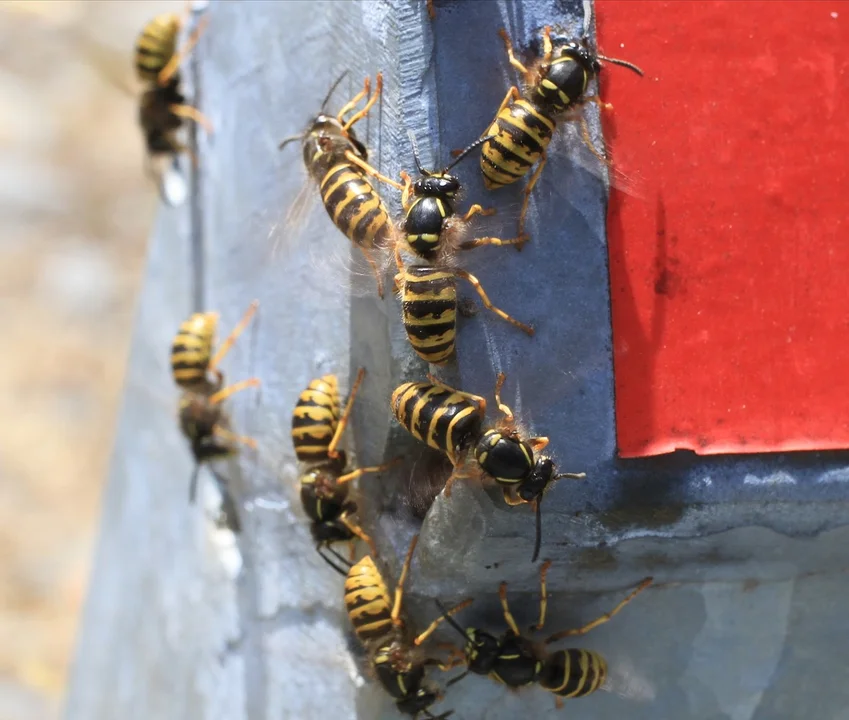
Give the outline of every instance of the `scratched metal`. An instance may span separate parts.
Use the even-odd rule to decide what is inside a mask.
[[[506,508],[493,490],[459,481],[451,498],[430,502],[447,473],[443,462],[394,425],[388,411],[389,393],[400,383],[428,372],[406,345],[396,298],[378,299],[355,254],[317,206],[300,228],[286,226],[286,213],[305,180],[298,149],[276,150],[282,137],[301,131],[336,76],[350,70],[329,107],[333,111],[379,69],[385,73],[385,97],[360,132],[380,168],[391,177],[413,166],[408,131],[415,133],[425,165],[436,168],[485,129],[514,76],[496,32],[506,26],[521,52],[534,45],[544,24],[572,34],[583,26],[582,6],[570,0],[437,1],[433,23],[419,0],[370,2],[220,2],[209,5],[210,26],[195,55],[202,107],[217,129],[212,138],[199,137],[200,166],[193,202],[202,283],[192,282],[188,208],[164,211],[155,234],[104,515],[102,538],[68,704],[70,718],[395,718],[398,713],[360,668],[341,605],[341,580],[316,558],[297,497],[296,466],[288,435],[289,414],[301,389],[315,375],[337,371],[345,385],[361,365],[369,371],[353,417],[353,446],[362,465],[401,455],[399,470],[360,482],[363,525],[375,536],[388,577],[393,577],[411,534],[422,531],[409,589],[411,623],[418,626],[434,617],[433,599],[477,598],[460,621],[500,631],[497,584],[506,579],[516,617],[524,626],[535,617],[537,568],[530,564],[534,517],[527,508]],[[658,584],[579,643],[609,657],[612,690],[568,703],[569,717],[764,720],[843,716],[849,695],[841,674],[849,661],[846,621],[849,457],[838,453],[699,458],[691,454],[625,461],[616,459],[605,231],[606,176],[566,127],[534,192],[526,249],[482,248],[462,258],[498,306],[538,329],[532,340],[482,309],[460,322],[457,361],[439,372],[446,381],[491,399],[496,372],[508,373],[504,396],[532,433],[551,437],[550,451],[563,471],[585,471],[586,481],[562,481],[545,497],[543,557],[551,557],[549,630],[573,626],[611,608],[628,588],[650,573]],[[190,461],[175,428],[166,347],[199,284],[204,306],[222,311],[222,330],[233,325],[252,298],[262,302],[256,322],[225,362],[228,377],[261,376],[263,393],[238,395],[229,406],[235,428],[257,438],[261,450],[216,468],[228,484],[243,529],[236,542],[208,518],[219,496],[209,474],[203,474],[206,512],[185,503]],[[470,677],[453,687],[437,711],[454,708],[459,719],[560,716],[550,695],[535,687],[513,694],[484,678]],[[474,158],[457,167],[469,202],[497,207],[499,215],[476,222],[477,233],[512,236],[523,184],[486,194]],[[397,192],[384,190],[389,207],[399,212]],[[592,133],[598,133],[597,116],[588,110]]]

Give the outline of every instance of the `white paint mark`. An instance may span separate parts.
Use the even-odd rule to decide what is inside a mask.
[[[849,481],[849,467],[845,468],[841,468],[829,471],[820,476],[817,481],[819,483],[828,483],[845,482]]]
[[[749,485],[796,485],[796,480],[786,472],[780,471],[773,474],[762,477],[762,478],[752,474],[747,474],[744,479],[744,484]]]
[[[831,12],[830,14],[831,18],[836,19],[838,18],[838,13],[836,12]]]
[[[709,475],[701,478],[696,479],[694,483],[697,486],[707,488],[712,486],[712,479]]]

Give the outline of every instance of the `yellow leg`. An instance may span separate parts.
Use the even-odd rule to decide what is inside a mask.
[[[450,497],[453,484],[457,479],[461,478],[470,477],[461,467],[456,467],[447,480],[443,488],[443,492],[446,498]]]
[[[486,294],[477,278],[467,271],[458,269],[454,271],[456,275],[468,281],[473,287],[480,297],[485,307],[494,313],[499,317],[515,326],[527,334],[533,336],[535,332],[533,328],[516,320],[506,313],[493,305]]]
[[[612,619],[619,611],[629,603],[652,583],[653,578],[647,577],[625,598],[612,610],[580,628],[563,631],[556,633],[545,640],[546,645],[552,643],[565,637],[582,635]]]
[[[377,556],[377,550],[372,538],[368,535],[357,525],[343,516],[340,520],[353,534],[369,546],[370,552],[373,558]]]
[[[518,230],[518,236],[521,243],[517,243],[520,250],[522,244],[530,238],[524,231],[525,218],[528,210],[530,194],[540,175],[547,161],[547,154],[543,151],[541,158],[524,191],[524,197],[520,214]]]
[[[461,243],[458,247],[462,250],[468,250],[487,245],[503,246],[510,245],[520,245],[524,243],[523,238],[518,238],[506,240],[504,239],[492,237],[483,237]]]
[[[204,128],[207,134],[212,135],[214,132],[211,122],[198,110],[190,105],[182,104],[173,104],[168,107],[172,113],[180,117],[192,120]]]
[[[520,636],[521,634],[517,625],[509,609],[507,597],[507,582],[502,582],[499,589],[499,595],[504,617],[510,629],[516,636]]]
[[[421,633],[415,638],[414,643],[415,646],[419,646],[426,640],[447,617],[453,615],[472,604],[473,600],[472,598],[468,598],[447,611],[445,614],[438,617]]]
[[[402,604],[403,592],[403,587],[406,581],[412,559],[418,540],[418,534],[412,538],[395,590],[394,602],[391,614],[392,624],[399,627],[402,623],[400,616]]]
[[[208,368],[209,372],[214,370],[234,345],[237,339],[247,327],[256,311],[259,305],[259,300],[254,300],[249,306],[242,318],[233,329],[230,334],[220,346],[210,362]]]
[[[257,445],[256,441],[251,437],[238,435],[226,429],[219,426],[214,426],[213,433],[218,437],[232,443],[239,443],[256,450]]]
[[[344,115],[351,111],[363,98],[370,95],[371,82],[370,77],[365,77],[363,89],[348,102],[344,105],[337,115],[337,120],[344,125]]]
[[[375,466],[370,466],[358,468],[350,472],[343,475],[336,479],[337,484],[342,484],[358,478],[367,473],[376,473],[385,471],[397,464],[401,461],[401,458],[399,457],[381,465]]]
[[[338,457],[339,453],[336,449],[343,433],[347,426],[355,399],[366,373],[365,368],[360,368],[355,381],[352,387],[345,407],[334,434],[328,447],[327,452],[328,456],[333,459]]]
[[[405,267],[401,253],[400,243],[396,243],[394,249],[395,262],[399,272],[399,275],[403,273],[405,268]],[[399,285],[398,281],[398,277],[396,275],[396,285]]]
[[[391,186],[403,192],[403,185],[384,175],[350,150],[346,150],[345,155],[346,159],[361,169],[366,173],[376,178],[382,182]]]
[[[208,25],[208,18],[204,17],[199,23],[188,39],[185,45],[176,52],[174,54],[166,65],[160,72],[158,76],[157,81],[160,87],[167,85],[182,63],[195,46]]]
[[[585,118],[581,117],[580,122],[582,138],[585,144],[592,154],[604,164],[608,163],[607,158],[597,150],[590,136],[588,124]]]
[[[597,105],[600,109],[605,110],[613,110],[614,107],[612,103],[608,103],[602,100],[598,95],[584,97],[582,101],[583,103],[590,102]]]
[[[550,441],[548,437],[543,436],[539,437],[528,438],[528,442],[536,454],[540,452],[547,447]]]
[[[516,496],[513,491],[512,487],[503,487],[502,490],[504,498],[506,504],[511,507],[521,505],[526,503],[526,501]]]
[[[411,176],[405,171],[401,171],[400,175],[403,184],[402,197],[402,207],[406,213],[410,206],[409,198],[411,190],[412,180]]]
[[[372,273],[375,277],[379,299],[384,299],[384,291],[383,280],[378,263],[373,258],[370,249],[363,246],[357,246],[360,250],[368,263],[369,263]]]
[[[514,419],[513,413],[509,406],[502,402],[501,397],[501,390],[506,379],[505,373],[501,372],[497,375],[494,394],[495,395],[496,403],[500,411],[504,414],[507,421],[511,423]]]
[[[546,577],[549,569],[552,563],[551,560],[545,560],[540,569],[540,611],[538,623],[533,628],[537,630],[541,630],[544,628],[547,606],[547,590]]]
[[[515,56],[511,40],[508,34],[504,28],[499,30],[499,34],[504,42],[510,64],[522,74],[523,78],[527,79],[529,72],[528,70]]]
[[[433,0],[426,0],[426,6],[429,17],[431,20],[435,20],[436,12],[433,4]]]
[[[363,108],[352,116],[343,126],[343,130],[348,131],[353,125],[366,116],[382,94],[382,84],[383,82],[382,73],[378,72],[376,76],[376,83],[375,92],[371,94]]]
[[[480,204],[473,204],[462,218],[463,222],[468,222],[474,215],[479,214],[483,216],[490,216],[496,214],[497,210],[493,208],[484,209]]]
[[[543,31],[542,37],[543,41],[543,53],[542,64],[549,64],[552,56],[553,46],[551,39],[551,26],[546,26]]]
[[[209,397],[209,403],[213,405],[219,404],[232,395],[243,390],[253,387],[260,387],[261,381],[257,378],[250,378],[221,389]]]

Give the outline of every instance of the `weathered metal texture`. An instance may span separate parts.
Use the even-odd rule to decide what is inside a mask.
[[[340,270],[349,247],[318,207],[297,232],[282,222],[305,177],[297,150],[276,151],[282,137],[301,130],[340,71],[350,71],[329,109],[355,93],[364,76],[383,70],[386,94],[362,130],[374,160],[392,178],[413,165],[407,130],[415,133],[425,165],[438,167],[485,128],[514,77],[496,32],[504,26],[522,49],[549,23],[577,33],[583,21],[579,3],[554,0],[437,2],[434,23],[417,0],[366,3],[220,2],[209,7],[210,27],[195,56],[202,104],[217,132],[199,141],[201,167],[194,197],[196,253],[192,261],[187,208],[166,212],[154,237],[113,470],[104,506],[103,533],[68,706],[68,717],[395,718],[393,706],[372,683],[360,684],[346,647],[349,631],[341,601],[341,581],[316,557],[297,498],[296,469],[287,426],[297,395],[312,377],[332,370],[345,381],[361,365],[369,371],[353,420],[353,444],[362,465],[400,454],[405,463],[394,473],[361,481],[362,524],[375,536],[388,577],[394,577],[408,540],[425,519],[410,584],[410,618],[419,626],[437,613],[431,599],[477,598],[460,621],[500,630],[497,584],[509,580],[513,608],[522,626],[535,616],[537,568],[529,563],[534,517],[528,508],[505,508],[497,492],[461,480],[428,511],[428,482],[446,477],[445,465],[395,425],[388,412],[388,395],[403,380],[423,378],[427,368],[408,350],[396,299],[377,300],[370,277],[348,279]],[[601,718],[756,718],[838,717],[849,701],[841,673],[849,661],[849,644],[831,639],[846,630],[847,460],[839,454],[702,459],[689,455],[625,462],[616,460],[605,236],[606,183],[571,130],[555,149],[533,196],[529,243],[520,255],[510,248],[478,249],[462,259],[499,306],[538,329],[532,340],[485,311],[461,321],[457,362],[441,371],[446,381],[491,399],[496,372],[507,372],[506,399],[533,433],[551,436],[549,449],[564,471],[586,471],[586,481],[561,481],[545,498],[543,556],[552,558],[549,627],[553,631],[605,612],[643,575],[653,574],[658,585],[580,643],[609,656],[613,692],[569,702],[570,716]],[[193,286],[207,308],[219,309],[225,332],[255,296],[263,302],[256,321],[225,363],[228,377],[261,376],[262,395],[240,394],[229,405],[235,428],[258,439],[260,450],[221,467],[241,518],[241,569],[207,514],[185,504],[190,461],[174,425],[175,393],[168,375],[167,346],[178,323],[190,311]],[[554,714],[552,696],[537,688],[511,694],[483,677],[455,685],[442,705],[466,720]],[[481,234],[513,235],[522,186],[485,194],[474,159],[456,169],[467,189],[466,201],[495,205],[500,214],[475,224]],[[205,473],[204,495],[213,506],[217,492]],[[397,192],[383,192],[393,212],[400,210]]]

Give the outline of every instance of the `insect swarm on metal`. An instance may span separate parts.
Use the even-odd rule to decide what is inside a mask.
[[[182,62],[196,44],[206,25],[206,18],[200,22],[182,48],[177,49],[177,38],[190,12],[188,3],[182,16],[171,14],[157,16],[145,26],[137,41],[135,52],[135,67],[137,76],[145,88],[141,96],[139,107],[139,122],[144,136],[147,153],[147,170],[157,181],[164,199],[174,204],[172,194],[165,185],[166,175],[154,169],[155,161],[166,159],[173,162],[178,154],[184,152],[191,154],[191,150],[180,142],[177,133],[186,119],[197,122],[211,135],[212,129],[210,122],[199,110],[188,104],[180,89],[181,81],[179,69]]]
[[[469,221],[475,214],[492,215],[495,210],[485,210],[478,204],[472,205],[463,217],[455,214],[454,201],[461,188],[460,181],[448,172],[471,151],[490,138],[481,138],[464,149],[443,171],[431,172],[422,168],[415,142],[412,148],[419,175],[415,181],[405,172],[401,173],[404,184],[402,204],[405,213],[395,245],[395,258],[398,269],[395,284],[401,297],[403,322],[410,344],[419,356],[430,363],[443,364],[454,352],[456,333],[457,299],[455,277],[467,280],[479,295],[484,305],[498,316],[532,336],[534,329],[518,321],[492,304],[477,278],[467,271],[454,267],[454,261],[458,250],[467,250],[486,245],[508,245],[517,242],[494,237],[483,237],[470,240],[463,239]],[[415,256],[415,262],[405,263],[402,250]]]
[[[378,466],[364,467],[344,472],[347,463],[345,453],[336,449],[347,425],[356,395],[365,375],[365,369],[360,369],[343,411],[338,390],[338,381],[336,375],[326,375],[311,381],[306,389],[300,394],[292,416],[292,438],[297,458],[305,467],[299,479],[302,506],[311,523],[311,531],[317,550],[323,559],[338,572],[344,575],[345,571],[333,562],[323,551],[327,551],[340,558],[331,545],[338,542],[349,542],[353,553],[356,538],[367,543],[372,553],[377,553],[372,540],[357,524],[353,518],[357,508],[356,503],[348,499],[348,482],[368,473],[380,472],[393,465],[393,461]]]
[[[388,587],[371,556],[367,556],[351,567],[346,578],[344,599],[348,615],[358,637],[369,652],[372,667],[381,685],[393,697],[400,712],[416,717],[421,714],[433,720],[443,720],[451,715],[451,710],[436,717],[427,709],[442,698],[438,691],[423,684],[427,665],[436,666],[443,670],[451,669],[457,663],[444,663],[436,659],[425,657],[419,648],[432,634],[442,621],[471,604],[473,599],[468,599],[443,612],[422,632],[413,638],[402,616],[403,590],[418,539],[415,535],[411,541],[393,596],[389,593]]]
[[[536,163],[536,167],[525,188],[518,229],[520,244],[529,238],[524,229],[530,194],[547,161],[546,150],[553,136],[558,119],[569,119],[569,111],[578,111],[588,102],[604,105],[598,96],[586,96],[588,83],[600,73],[602,60],[625,67],[642,76],[642,70],[629,62],[604,56],[591,49],[585,34],[579,41],[551,40],[551,27],[546,26],[542,32],[543,55],[527,67],[516,58],[510,38],[504,29],[500,31],[511,65],[522,74],[524,89],[522,93],[514,84],[508,91],[485,135],[494,136],[482,144],[481,167],[487,189],[495,189],[515,182],[526,175]],[[583,137],[590,150],[604,162],[604,157],[596,151],[589,137],[585,120],[580,115]]]
[[[325,107],[335,89],[347,73],[344,73],[333,85],[322,103],[321,112],[312,120],[304,133],[284,139],[280,144],[280,150],[294,140],[301,140],[304,163],[311,178],[318,184],[323,204],[333,223],[363,254],[375,276],[379,296],[383,298],[383,280],[375,254],[385,248],[391,236],[391,221],[385,205],[370,180],[369,176],[398,189],[403,189],[400,184],[382,174],[368,162],[368,152],[364,144],[358,140],[352,127],[368,114],[382,93],[382,73],[377,73],[375,90],[372,95],[370,78],[365,79],[362,91],[356,95],[334,116],[326,114]],[[367,103],[349,118],[345,118],[364,98]]]
[[[247,326],[257,309],[259,302],[254,300],[248,308],[241,320],[213,355],[212,351],[218,319],[218,313],[197,313],[181,324],[172,344],[171,353],[172,374],[177,385],[184,390],[179,402],[179,421],[181,430],[189,441],[196,464],[190,483],[190,500],[194,502],[199,468],[203,462],[227,456],[235,452],[235,444],[240,443],[252,448],[257,447],[254,439],[232,433],[229,426],[221,404],[230,396],[247,388],[260,386],[258,378],[250,378],[225,387],[223,374],[218,370],[218,366]]]
[[[491,428],[483,430],[487,401],[482,397],[456,390],[431,377],[432,383],[410,382],[400,385],[392,394],[391,409],[398,422],[417,439],[446,454],[455,468],[444,487],[445,496],[450,496],[451,485],[457,478],[479,473],[492,478],[502,489],[505,502],[511,506],[526,503],[534,505],[536,517],[536,531],[532,562],[537,560],[541,543],[541,501],[544,494],[555,481],[561,478],[584,478],[585,473],[557,473],[555,464],[550,458],[539,454],[549,443],[548,437],[524,437],[517,427],[512,409],[501,401],[500,393],[506,376],[499,372],[495,389],[496,402],[503,417]],[[469,457],[472,447],[474,461]]]
[[[509,609],[506,582],[500,583],[499,594],[502,610],[508,629],[499,637],[471,626],[465,630],[448,614],[440,602],[436,601],[445,619],[465,638],[464,661],[467,667],[466,672],[449,682],[449,686],[462,679],[469,672],[488,676],[512,689],[535,683],[554,694],[557,707],[561,707],[563,698],[583,697],[599,690],[607,679],[608,668],[606,660],[596,651],[574,648],[549,652],[546,647],[566,637],[583,635],[611,619],[652,583],[653,579],[648,576],[626,597],[610,611],[579,628],[557,632],[540,643],[536,643],[521,633]],[[544,628],[547,606],[546,576],[551,564],[547,559],[540,567],[540,598],[538,622],[529,629],[539,631]]]

